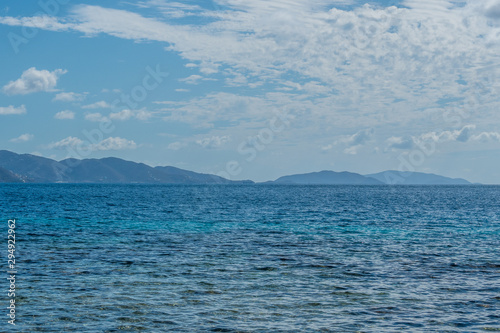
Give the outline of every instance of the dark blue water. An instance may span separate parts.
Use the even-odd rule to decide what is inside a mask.
[[[17,218],[16,327],[7,326],[7,297],[3,291],[0,328],[23,332],[389,332],[477,332],[500,331],[500,187],[476,186],[156,186],[134,185],[61,185],[0,185],[0,210],[2,218],[2,271],[7,271],[7,219]],[[0,289],[7,290],[7,280],[2,278]]]

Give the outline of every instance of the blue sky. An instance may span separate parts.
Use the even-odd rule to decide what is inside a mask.
[[[219,174],[232,179],[270,180],[286,174],[328,170],[370,173],[393,169],[436,173],[483,183],[500,183],[500,130],[498,70],[500,49],[500,0],[476,1],[392,1],[306,0],[126,1],[91,2],[62,0],[32,1],[6,1],[0,5],[0,148],[20,153],[31,153],[55,159],[117,157],[153,165],[171,165],[199,172]]]

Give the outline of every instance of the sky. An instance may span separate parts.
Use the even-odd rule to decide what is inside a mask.
[[[500,0],[470,1],[423,0],[387,1],[331,0],[245,0],[181,1],[147,0],[143,1],[3,0],[0,6],[0,149],[33,154],[55,159],[117,157],[154,166],[169,165],[198,172],[216,174],[232,179],[272,180],[284,175],[325,170],[356,172],[366,174],[389,170],[428,172],[488,184],[500,184],[500,85]]]

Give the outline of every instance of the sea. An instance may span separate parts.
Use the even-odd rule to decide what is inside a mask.
[[[2,184],[0,188],[0,206],[2,242],[0,332],[481,332],[500,331],[500,186],[326,186],[262,185],[114,185],[75,184]],[[9,324],[8,235],[8,219],[15,221],[15,325]]]

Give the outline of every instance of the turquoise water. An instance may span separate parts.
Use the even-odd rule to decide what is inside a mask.
[[[10,327],[4,314],[0,326],[15,332],[294,332],[477,332],[500,331],[500,187],[488,186],[160,186],[134,185],[58,185],[0,185],[0,210],[4,221],[2,229],[4,268],[7,261],[7,219],[17,218],[16,253],[17,260],[16,327]],[[8,305],[6,295],[2,294],[2,309]]]

